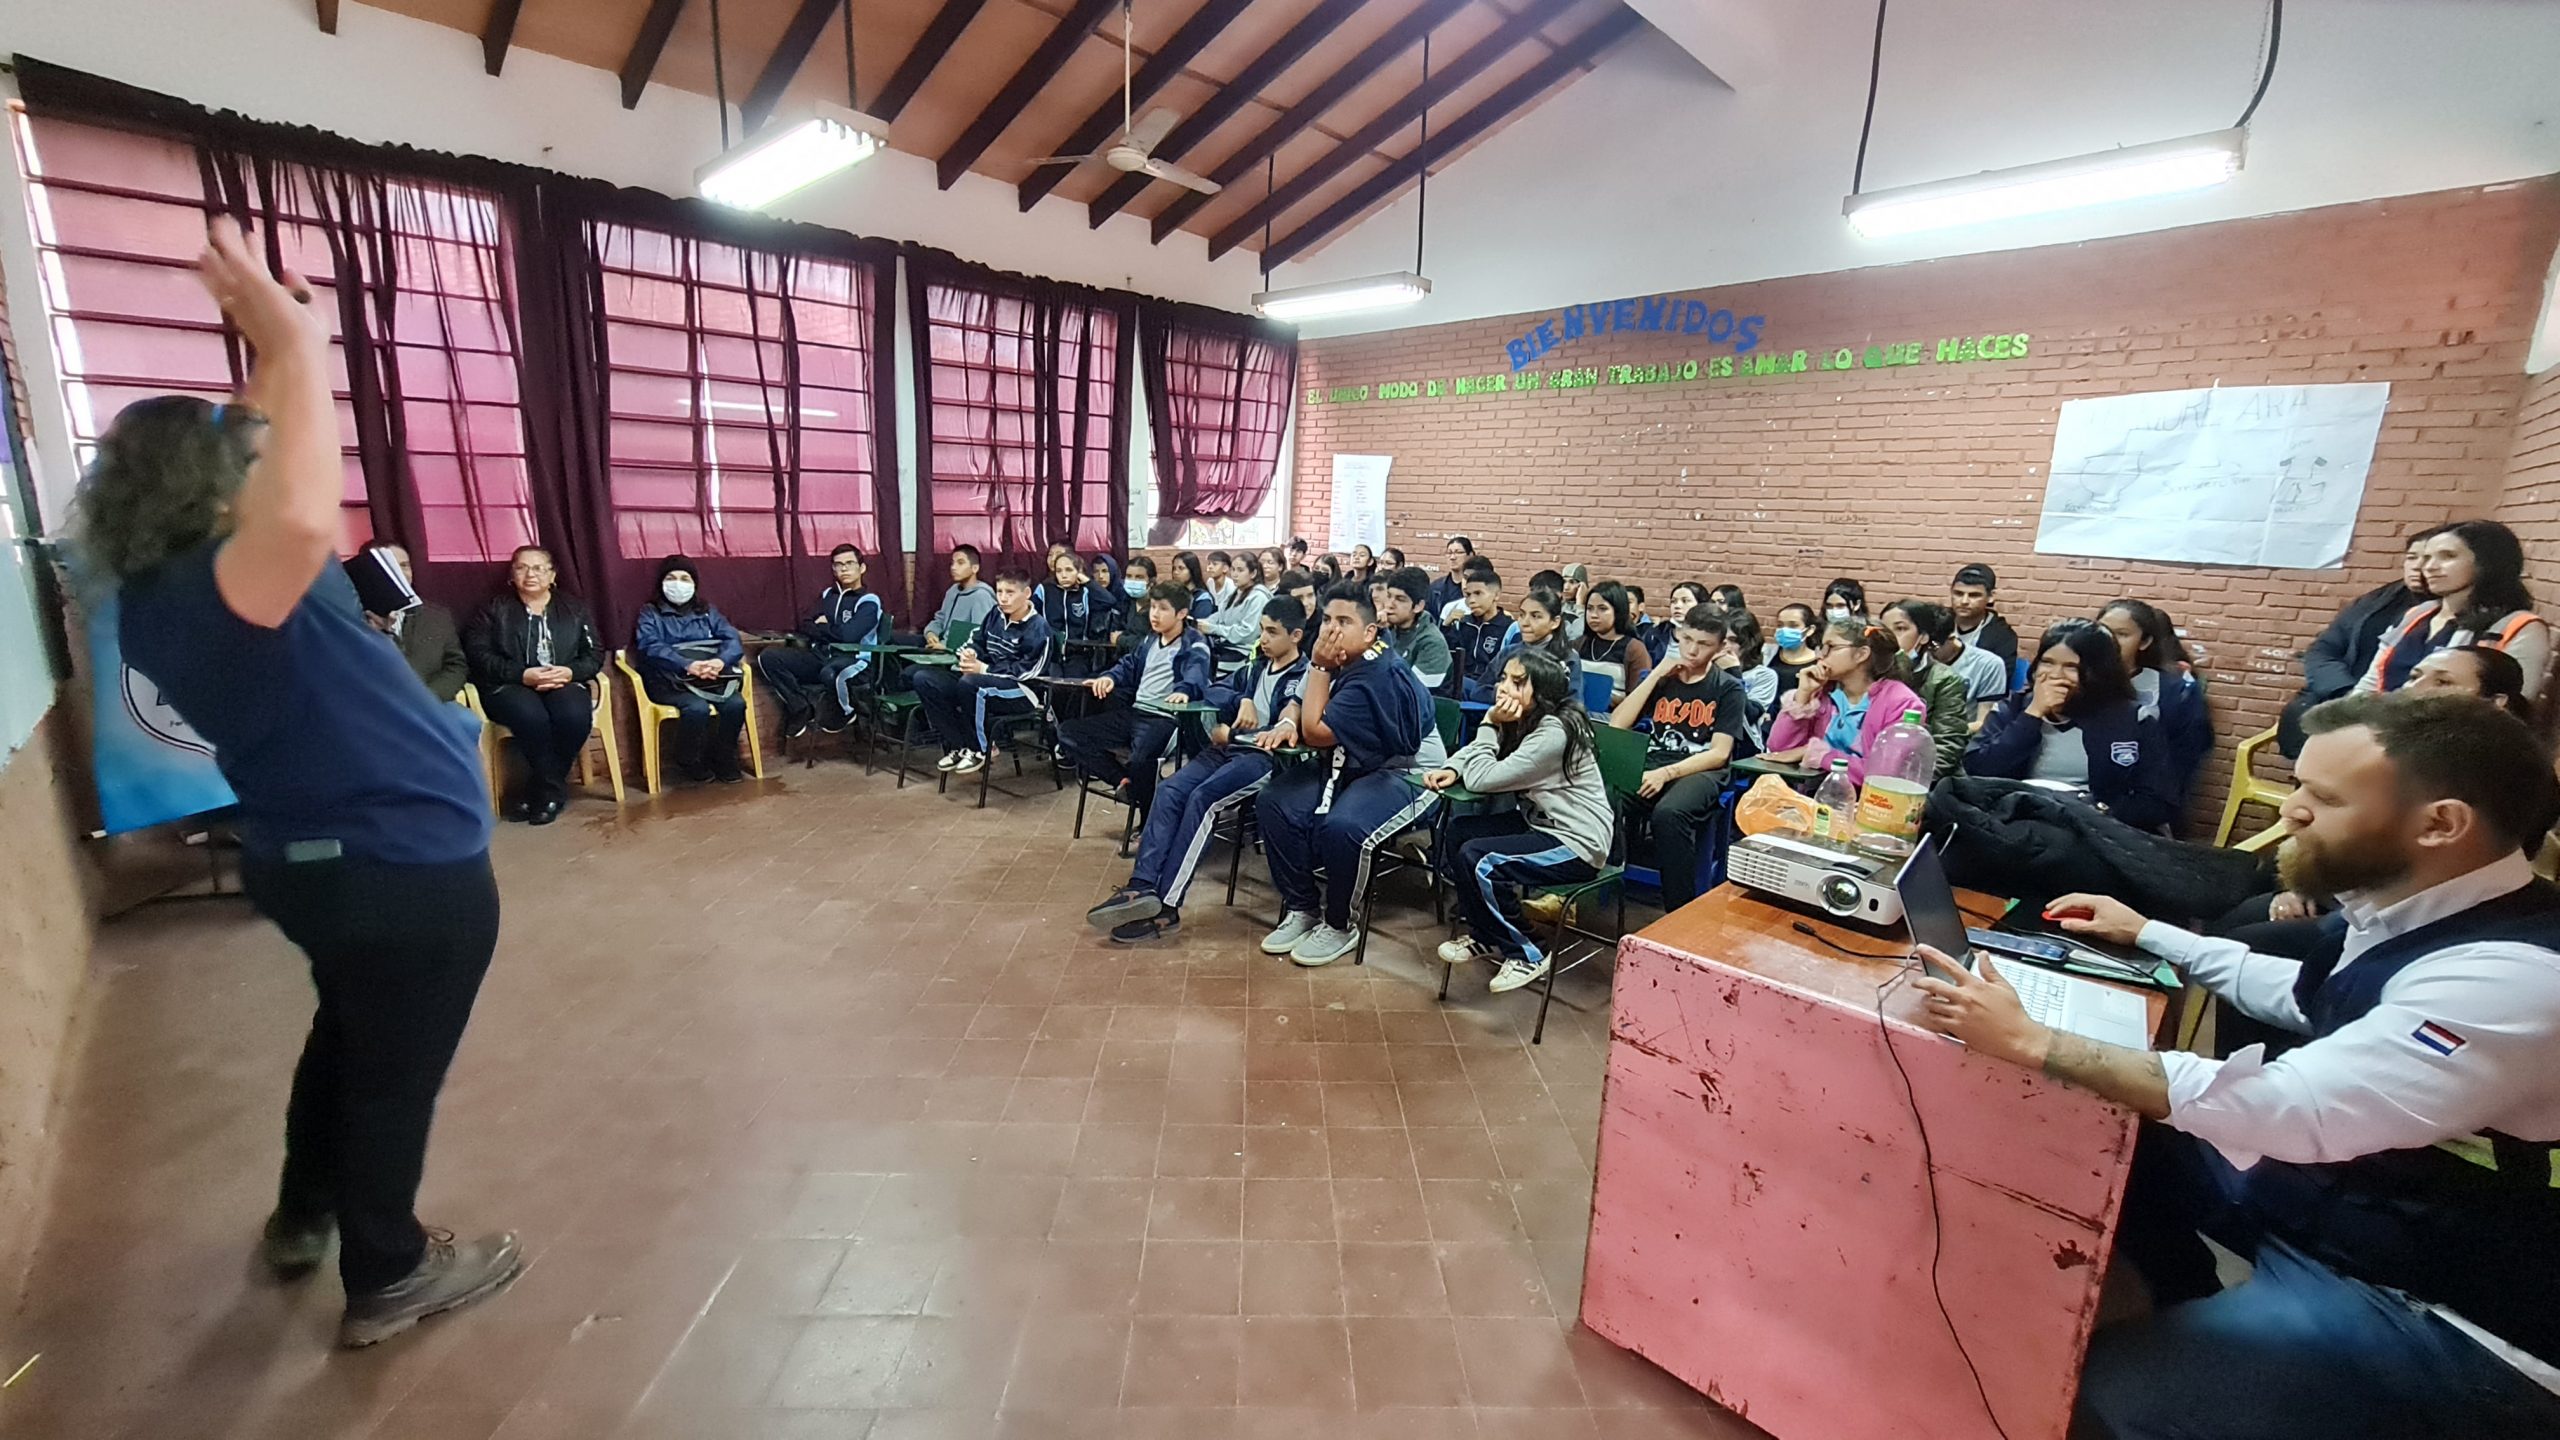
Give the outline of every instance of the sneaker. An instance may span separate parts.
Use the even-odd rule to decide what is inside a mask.
[[[1178,934],[1182,923],[1178,910],[1168,908],[1159,911],[1149,918],[1134,921],[1112,928],[1109,937],[1114,943],[1133,944],[1168,938]]]
[[[937,761],[935,769],[942,772],[950,772],[958,766],[966,752],[955,750],[946,753]]]
[[[1534,983],[1547,974],[1551,963],[1547,957],[1542,956],[1534,961],[1520,958],[1505,958],[1497,973],[1489,983],[1489,990],[1494,993],[1506,993]]]
[[[984,768],[987,763],[987,757],[984,753],[972,750],[962,753],[951,769],[951,773],[964,775],[974,773]]]
[[[833,735],[842,733],[852,726],[854,719],[850,714],[839,712],[829,714],[817,721],[817,728],[823,733]]]
[[[793,714],[785,718],[782,727],[782,738],[786,740],[799,738],[806,735],[813,726],[813,718],[806,714]]]
[[[1160,898],[1149,892],[1132,887],[1123,887],[1106,900],[1088,910],[1087,919],[1096,929],[1111,930],[1128,923],[1150,919],[1163,908]]]
[[[340,1348],[360,1348],[377,1344],[413,1327],[419,1320],[473,1303],[501,1289],[522,1269],[523,1259],[517,1237],[509,1231],[491,1235],[458,1247],[449,1231],[430,1229],[425,1253],[414,1271],[388,1287],[349,1298],[336,1340]]]
[[[1471,963],[1480,959],[1492,958],[1492,953],[1470,938],[1463,937],[1443,942],[1437,949],[1436,954],[1441,963],[1451,965]]]
[[[324,1258],[335,1229],[334,1218],[325,1215],[312,1220],[292,1220],[280,1211],[271,1214],[264,1227],[261,1244],[261,1259],[278,1280],[299,1278],[317,1268]]]
[[[1271,955],[1288,955],[1298,942],[1319,925],[1319,919],[1314,913],[1291,911],[1285,913],[1279,926],[1267,934],[1260,943],[1261,951]]]
[[[1360,935],[1356,927],[1338,929],[1320,923],[1308,932],[1290,951],[1290,959],[1298,966],[1311,968],[1325,965],[1353,951],[1359,943]]]

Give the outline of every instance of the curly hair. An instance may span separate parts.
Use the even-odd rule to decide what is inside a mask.
[[[115,584],[147,571],[216,534],[256,455],[249,436],[257,423],[248,411],[187,396],[167,395],[135,401],[120,412],[104,434],[76,497],[77,547],[82,563],[100,583]]]

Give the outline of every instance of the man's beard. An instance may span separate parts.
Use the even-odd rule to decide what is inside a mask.
[[[2388,884],[2405,876],[2410,868],[2406,859],[2385,836],[2363,835],[2342,846],[2334,842],[2314,848],[2302,834],[2286,838],[2278,853],[2278,877],[2286,889],[2299,894],[2331,897]]]

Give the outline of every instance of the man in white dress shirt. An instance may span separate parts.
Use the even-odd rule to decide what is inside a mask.
[[[2560,890],[2535,879],[2525,857],[2560,812],[2551,760],[2523,723],[2469,696],[2352,696],[2310,711],[2280,861],[2286,886],[2342,901],[2295,961],[2150,921],[2106,896],[2066,895],[2050,908],[2067,928],[2158,954],[2240,1011],[2304,1038],[2272,1054],[2253,1044],[2225,1060],[2115,1048],[2035,1024],[1997,975],[1920,980],[1927,1024],[1976,1050],[2083,1085],[2145,1116],[2117,1244],[2152,1288],[2155,1313],[2095,1337],[2082,1383],[2078,1419],[2091,1434],[2130,1439],[2560,1436]],[[2248,1283],[2222,1291],[2199,1230],[2255,1262]]]

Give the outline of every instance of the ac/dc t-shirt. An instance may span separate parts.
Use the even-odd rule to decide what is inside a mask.
[[[1650,727],[1647,764],[1651,767],[1672,763],[1706,751],[1719,733],[1731,737],[1731,758],[1743,758],[1757,752],[1747,731],[1747,699],[1738,681],[1721,668],[1710,667],[1701,678],[1689,682],[1670,675],[1657,683],[1644,716]]]

